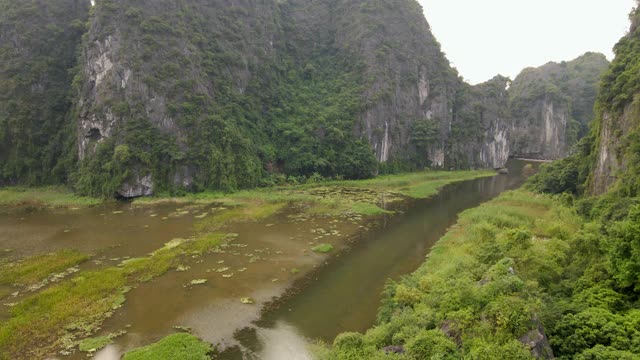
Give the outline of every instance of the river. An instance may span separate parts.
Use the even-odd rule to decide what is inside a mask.
[[[338,333],[346,331],[364,331],[374,323],[384,285],[390,279],[397,279],[417,269],[433,245],[456,220],[458,214],[522,184],[524,161],[511,160],[508,165],[509,174],[449,185],[433,198],[392,204],[388,208],[399,213],[363,223],[356,215],[336,218],[307,216],[293,206],[265,221],[237,224],[225,230],[239,234],[222,252],[190,261],[184,272],[173,271],[135,288],[128,293],[125,305],[106,321],[100,335],[126,330],[126,334],[115,339],[115,343],[98,352],[93,358],[101,360],[118,359],[123,351],[148,344],[180,328],[189,328],[203,340],[220,345],[222,359],[310,359],[306,346],[309,340],[331,341]],[[129,204],[118,204],[70,212],[52,213],[48,212],[0,216],[0,240],[5,256],[21,257],[63,249],[75,249],[92,255],[91,260],[80,267],[84,270],[115,266],[124,259],[147,254],[174,238],[191,236],[195,223],[206,214],[221,210],[215,205],[191,207],[171,205],[137,207]],[[315,254],[308,249],[318,242],[332,243],[336,248],[333,255]],[[238,300],[244,297],[254,298],[255,304],[247,305]],[[205,285],[189,285],[193,279],[207,279]],[[0,312],[0,320],[7,318],[9,312],[4,307]],[[75,353],[69,359],[85,359],[85,354]]]

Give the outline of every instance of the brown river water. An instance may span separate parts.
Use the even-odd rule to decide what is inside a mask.
[[[408,201],[391,205],[400,213],[364,222],[358,216],[328,217],[313,217],[293,207],[261,222],[234,224],[224,231],[239,234],[223,251],[184,263],[190,267],[182,272],[173,271],[137,287],[127,294],[125,305],[106,321],[98,336],[126,330],[113,344],[95,354],[93,359],[116,360],[125,351],[154,342],[176,331],[175,327],[187,327],[204,340],[220,346],[222,359],[311,359],[305,345],[311,340],[331,341],[340,332],[365,330],[373,324],[385,282],[410,273],[418,268],[433,245],[456,220],[461,211],[471,208],[523,183],[523,161],[511,160],[508,165],[511,173],[449,185],[431,199]],[[95,255],[80,268],[98,268],[116,265],[128,257],[143,256],[159,248],[172,239],[190,237],[200,214],[219,211],[213,206],[185,210],[182,205],[136,207],[126,203],[61,213],[39,212],[30,214],[0,215],[0,255],[19,258],[63,249],[73,249]],[[308,249],[319,243],[330,243],[336,247],[332,255],[315,254]],[[244,297],[255,298],[255,304],[244,304],[239,300]],[[78,352],[67,359],[87,359],[86,355]],[[7,317],[7,308],[0,306],[0,321]],[[193,279],[207,279],[206,284],[190,285]]]

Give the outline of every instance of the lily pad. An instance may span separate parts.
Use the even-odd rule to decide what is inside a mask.
[[[327,253],[331,252],[334,248],[332,245],[328,244],[321,244],[312,248],[312,251],[319,253]]]

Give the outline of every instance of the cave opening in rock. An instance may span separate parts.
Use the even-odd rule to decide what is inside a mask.
[[[96,128],[91,128],[88,133],[86,137],[93,141],[97,141],[101,139],[102,139],[102,135],[100,129]]]

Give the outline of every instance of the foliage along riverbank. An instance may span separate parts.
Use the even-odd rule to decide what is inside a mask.
[[[564,359],[638,359],[640,355],[640,312],[638,304],[637,267],[628,261],[632,245],[624,242],[640,235],[640,210],[636,204],[627,215],[613,219],[609,217],[617,207],[605,208],[600,217],[585,217],[578,213],[581,202],[573,204],[571,197],[542,195],[524,189],[504,194],[490,202],[461,214],[459,222],[434,247],[423,266],[413,274],[386,288],[386,297],[379,311],[377,325],[364,334],[344,333],[336,338],[331,348],[319,348],[319,359],[365,359],[386,358],[409,359],[499,359],[559,358]]]
[[[378,197],[391,192],[396,195],[418,198],[425,198],[433,195],[442,187],[450,183],[488,176],[494,176],[495,172],[488,170],[478,170],[476,171],[428,171],[382,176],[367,180],[330,181],[319,178],[310,180],[304,184],[292,183],[285,186],[275,186],[229,193],[215,192],[205,192],[189,194],[179,197],[163,197],[165,196],[138,198],[133,202],[137,205],[151,205],[168,202],[173,203],[225,203],[230,205],[255,204],[267,202],[292,202],[301,201],[313,203],[317,212],[334,212],[351,211],[364,215],[377,215],[385,212],[371,203],[380,201]],[[70,189],[58,186],[40,187],[42,188],[12,187],[0,188],[0,213],[51,209],[64,210],[77,210],[88,207],[103,204],[108,200],[75,195]],[[370,196],[361,191],[359,196],[331,191],[340,188],[346,188],[368,191]]]
[[[306,203],[308,207],[307,211],[315,214],[332,215],[349,212],[367,216],[388,213],[385,209],[381,208],[382,203],[397,201],[405,197],[412,198],[427,198],[434,195],[443,187],[452,183],[484,177],[496,176],[496,172],[489,170],[476,170],[474,171],[429,171],[381,176],[373,179],[363,180],[332,181],[312,182],[302,185],[282,186],[241,191],[233,193],[215,193],[209,192],[187,195],[183,197],[152,197],[136,199],[133,204],[141,206],[168,202],[177,203],[222,203],[230,205],[255,207],[265,203]]]
[[[82,271],[77,265],[91,259],[91,255],[70,251],[63,251],[0,264],[3,275],[0,279],[0,300],[8,301],[9,294],[19,293],[18,302],[10,305],[9,318],[0,324],[0,359],[43,358],[58,351],[69,352],[79,347],[85,350],[95,350],[108,344],[125,329],[105,336],[90,338],[107,318],[126,302],[126,293],[133,287],[186,265],[194,257],[199,257],[216,250],[217,246],[229,239],[227,224],[242,221],[256,221],[273,215],[289,205],[302,206],[313,214],[333,216],[348,212],[370,215],[386,213],[381,202],[401,199],[405,197],[428,197],[448,183],[495,175],[493,171],[428,172],[380,177],[373,180],[332,182],[240,192],[232,194],[197,194],[182,198],[138,199],[132,206],[148,206],[164,202],[187,203],[223,203],[224,209],[198,219],[193,226],[197,236],[187,239],[175,239],[147,256],[123,261],[117,266]],[[48,193],[40,190],[25,191],[19,188],[16,192],[38,195]],[[56,196],[44,195],[41,204]]]

